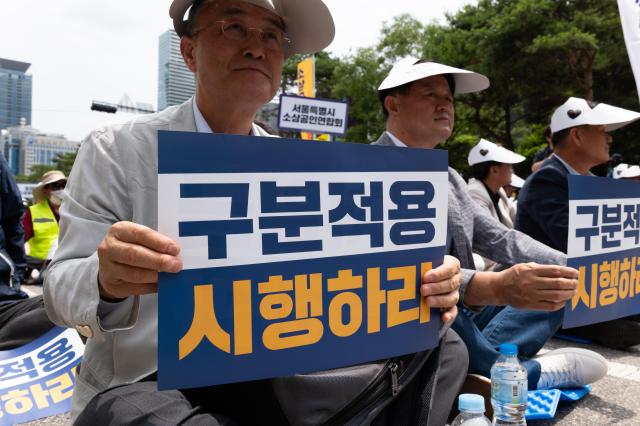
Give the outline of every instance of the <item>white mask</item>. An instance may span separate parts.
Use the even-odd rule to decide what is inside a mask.
[[[59,205],[61,204],[66,195],[64,190],[55,190],[50,193],[50,195],[49,199],[52,204]]]

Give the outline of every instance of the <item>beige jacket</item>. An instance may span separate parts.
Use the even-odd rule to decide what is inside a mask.
[[[117,221],[131,221],[157,230],[157,135],[159,130],[185,131],[196,132],[196,127],[191,99],[181,105],[169,108],[159,113],[142,116],[122,124],[110,126],[94,131],[83,141],[66,187],[67,195],[61,209],[59,246],[44,284],[44,296],[47,313],[56,324],[65,327],[73,327],[88,339],[80,373],[77,378],[73,401],[72,418],[76,417],[96,393],[113,386],[136,381],[157,371],[157,294],[131,298],[119,303],[108,303],[100,299],[97,282],[98,268],[97,247],[111,226]],[[254,124],[252,133],[259,136],[270,136]]]
[[[475,178],[471,178],[468,183],[468,192],[472,199],[488,214],[498,220],[498,214],[487,190],[483,183]],[[516,215],[516,208],[513,202],[507,196],[505,191],[501,188],[498,193],[500,198],[498,202],[498,207],[500,211],[501,217],[500,221],[509,229],[513,229]],[[496,266],[496,262],[486,257],[480,257],[484,261],[484,265],[476,265],[479,270],[490,271]]]

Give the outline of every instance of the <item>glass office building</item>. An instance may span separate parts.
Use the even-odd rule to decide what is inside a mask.
[[[195,81],[193,73],[188,69],[184,63],[180,50],[180,39],[174,30],[168,30],[159,37],[159,67],[158,90],[158,111],[161,111],[170,106],[181,104],[190,98],[195,93]]]
[[[31,123],[32,107],[32,76],[26,74],[31,64],[3,58],[0,58],[0,129],[5,129],[12,126],[19,126],[21,117],[25,119],[28,126]]]

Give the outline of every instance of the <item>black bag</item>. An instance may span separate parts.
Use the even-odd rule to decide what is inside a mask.
[[[295,426],[342,425],[426,424],[431,405],[432,390],[435,384],[440,352],[440,347],[434,349],[404,356],[392,358],[382,361],[311,373],[278,378],[272,380],[274,390],[282,409],[290,423]]]

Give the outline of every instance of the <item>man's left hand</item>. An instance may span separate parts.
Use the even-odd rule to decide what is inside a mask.
[[[452,256],[446,255],[442,265],[425,273],[422,278],[421,295],[426,297],[430,307],[437,308],[441,308],[442,312],[441,318],[443,323],[452,322],[456,317],[458,312],[456,305],[459,300],[459,289],[461,281],[461,269],[459,260]]]

